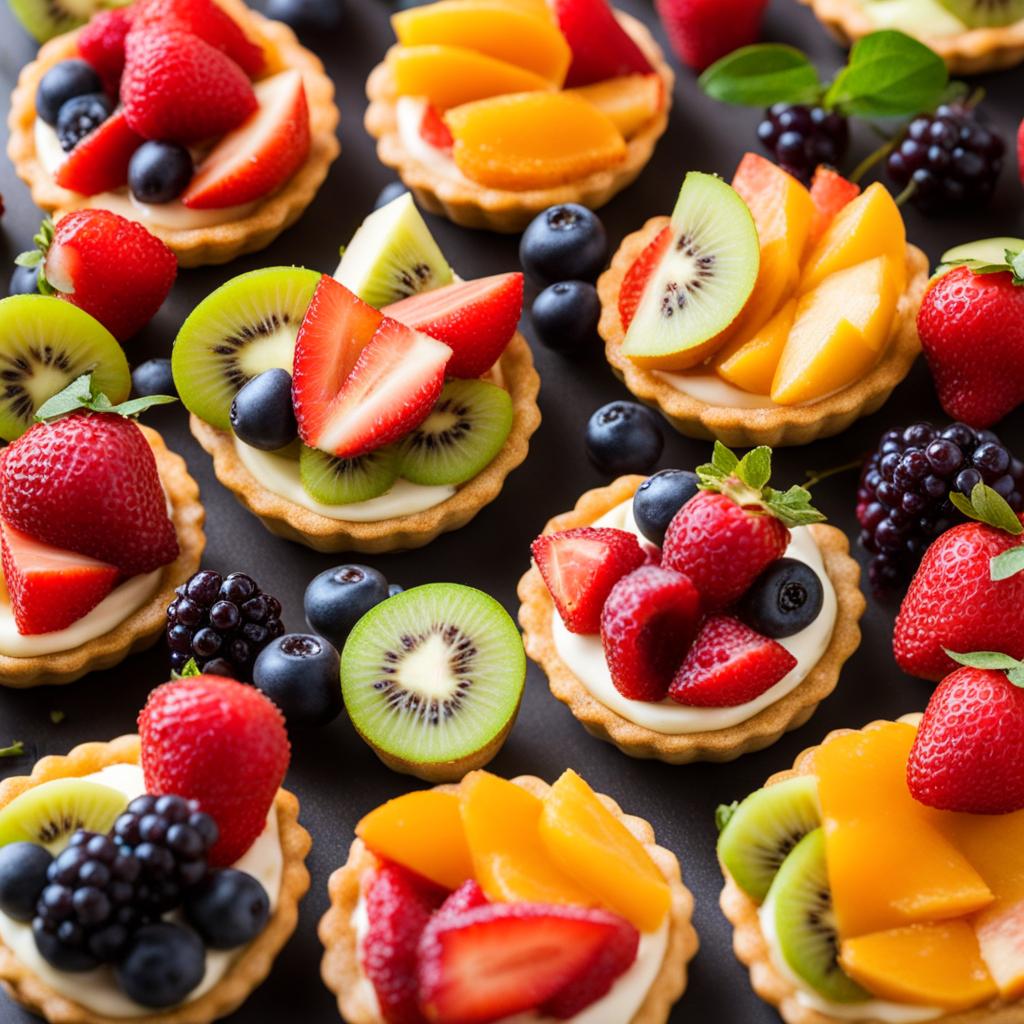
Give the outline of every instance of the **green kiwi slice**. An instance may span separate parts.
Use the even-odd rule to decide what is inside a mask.
[[[485,380],[451,380],[442,391],[437,403],[425,421],[399,442],[399,474],[412,482],[427,485],[458,485],[474,477],[488,465],[502,448],[512,428],[514,414],[511,396],[502,388]]]
[[[80,778],[61,778],[27,789],[0,811],[0,846],[23,841],[42,845],[55,854],[65,847],[70,836],[78,829],[107,833],[128,802],[123,793],[109,786]]]
[[[131,0],[9,0],[11,9],[24,28],[40,43],[85,24],[97,11],[113,7],[123,6]]]
[[[941,5],[971,28],[1000,27],[1010,25],[1024,18],[1024,0],[940,0]]]
[[[296,336],[322,274],[298,267],[277,267],[253,271],[234,277],[204,299],[187,318],[176,338],[172,352],[172,372],[180,397],[188,410],[219,429],[230,429],[230,405],[236,393],[252,378],[273,367],[292,371]]]
[[[300,478],[305,491],[317,501],[327,505],[344,505],[366,501],[384,494],[391,488],[398,476],[398,456],[394,447],[385,447],[352,459],[339,459],[317,449],[302,446],[299,458]]]
[[[779,868],[796,845],[810,832],[821,825],[821,817],[816,778],[807,774],[759,790],[747,797],[732,813],[719,837],[717,851],[721,862],[735,882],[758,904],[763,901]]]
[[[91,373],[94,390],[104,393],[115,405],[127,399],[131,385],[130,370],[123,350],[110,332],[91,316],[70,303],[57,298],[40,295],[14,295],[0,301],[0,437],[7,441],[15,439],[33,424],[36,410],[80,376]]]
[[[439,583],[412,588],[377,605],[358,621],[345,644],[341,664],[342,693],[354,727],[384,762],[395,769],[436,781],[459,779],[467,771],[484,765],[494,756],[514,722],[523,691],[526,665],[522,640],[514,621],[497,601],[481,591],[463,585]]]

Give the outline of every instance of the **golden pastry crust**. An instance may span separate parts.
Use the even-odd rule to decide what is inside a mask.
[[[971,29],[953,36],[935,36],[921,35],[917,37],[944,59],[952,73],[970,75],[1013,67],[1024,61],[1024,19],[1009,26]],[[840,43],[849,45],[877,29],[857,0],[798,0],[810,7],[817,18]]]
[[[527,342],[518,332],[498,362],[503,381],[513,400],[514,416],[512,431],[498,455],[481,473],[460,487],[452,497],[437,506],[417,513],[373,522],[354,522],[327,518],[291,502],[268,490],[250,473],[237,454],[233,436],[192,415],[189,426],[200,444],[213,456],[215,473],[222,484],[234,493],[240,502],[258,517],[272,533],[323,552],[353,551],[374,554],[423,547],[442,533],[459,529],[499,495],[507,476],[525,460],[531,437],[541,422],[537,400],[540,383]]]
[[[334,872],[329,881],[330,908],[321,920],[318,933],[325,950],[321,965],[321,974],[325,984],[336,996],[341,1017],[350,1024],[384,1024],[370,984],[363,973],[359,960],[353,914],[360,897],[363,877],[379,863],[358,837],[353,841],[346,864]],[[678,860],[672,852],[655,844],[655,831],[647,820],[625,814],[611,798],[598,794],[601,801],[645,847],[670,886],[669,939],[661,968],[641,1006],[631,1019],[615,1024],[665,1024],[672,1008],[686,989],[688,963],[696,955],[699,945],[697,934],[692,924],[693,898],[683,881]],[[551,787],[534,776],[521,776],[510,780],[539,798],[543,798]],[[455,791],[455,786],[439,786],[439,791]]]
[[[170,1010],[130,1018],[139,1024],[206,1024],[232,1013],[268,975],[275,958],[294,931],[298,916],[298,904],[309,888],[310,878],[304,862],[311,847],[311,838],[298,821],[299,802],[290,792],[280,789],[275,802],[283,859],[283,869],[278,903],[265,929],[240,955],[217,984],[202,997]],[[140,763],[140,737],[130,734],[105,743],[87,743],[73,748],[67,756],[48,756],[38,761],[30,775],[0,781],[0,807],[5,806],[25,790],[54,779],[86,776],[113,764]],[[22,1006],[53,1024],[110,1024],[109,1018],[102,1017],[55,991],[32,972],[0,940],[0,981],[8,995]]]
[[[176,560],[163,568],[158,586],[148,601],[111,631],[71,650],[40,656],[20,658],[0,655],[0,685],[13,688],[21,688],[71,683],[89,672],[107,669],[119,663],[131,654],[148,648],[160,637],[166,625],[166,610],[173,597],[174,589],[198,570],[205,543],[204,525],[205,511],[200,501],[198,485],[189,474],[184,460],[167,448],[160,434],[151,428],[139,425],[154,453],[158,472],[169,502],[179,544],[179,554]]]
[[[575,202],[594,209],[601,207],[634,181],[649,161],[658,141],[667,129],[675,75],[647,27],[627,13],[615,12],[623,27],[636,42],[664,84],[665,107],[627,143],[627,154],[624,161],[615,167],[595,172],[582,179],[552,188],[518,191],[489,188],[459,176],[447,175],[427,166],[405,147],[397,125],[397,96],[392,76],[385,60],[374,68],[367,80],[367,95],[370,102],[364,121],[367,132],[377,140],[377,152],[380,162],[394,169],[414,194],[421,206],[462,226],[508,233],[520,232],[541,211],[556,203]]]
[[[341,147],[336,135],[340,115],[334,100],[334,87],[318,58],[302,45],[289,27],[251,10],[240,0],[218,0],[253,40],[262,44],[267,54],[269,73],[293,68],[302,71],[310,117],[311,150],[304,164],[280,190],[258,202],[246,216],[223,224],[191,229],[173,229],[142,223],[174,251],[182,268],[225,263],[241,255],[262,250],[298,219],[315,197]],[[8,155],[21,179],[29,186],[34,202],[57,220],[70,211],[95,206],[95,198],[60,188],[39,160],[35,142],[35,95],[40,79],[52,66],[76,54],[79,30],[58,36],[41,47],[35,60],[23,68],[10,102]]]
[[[842,666],[860,645],[859,621],[867,605],[859,587],[860,565],[850,555],[847,537],[835,527],[816,524],[809,526],[838,599],[836,621],[828,648],[803,681],[785,696],[743,723],[720,730],[674,735],[663,734],[628,721],[596,699],[559,656],[552,631],[553,601],[538,569],[534,565],[521,579],[517,589],[521,604],[519,614],[527,654],[545,670],[553,696],[565,703],[590,734],[609,742],[632,757],[657,759],[672,764],[684,764],[699,760],[726,762],[774,744],[785,732],[802,726],[837,685]],[[606,487],[584,492],[573,510],[550,519],[543,532],[550,533],[589,525],[634,495],[644,476],[623,476]]]
[[[598,331],[605,342],[607,359],[616,374],[637,398],[659,410],[680,433],[703,440],[719,440],[732,447],[801,445],[842,432],[856,420],[877,411],[907,374],[921,349],[916,327],[917,314],[928,283],[929,260],[921,250],[909,244],[907,248],[907,287],[899,303],[887,350],[873,370],[855,384],[825,398],[804,405],[749,408],[714,406],[686,394],[665,381],[657,371],[640,368],[622,350],[625,334],[618,311],[619,296],[625,275],[641,252],[669,222],[668,217],[655,217],[624,239],[597,285],[603,308]]]

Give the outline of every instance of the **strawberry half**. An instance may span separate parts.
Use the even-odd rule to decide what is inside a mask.
[[[626,273],[620,290],[618,306],[622,327],[627,330],[642,299],[648,281],[661,260],[672,239],[671,227],[666,225],[645,248]]]
[[[127,184],[129,163],[132,156],[145,140],[129,127],[123,108],[119,110],[77,144],[55,171],[55,181],[61,187],[89,196],[117,189]]]
[[[553,0],[551,5],[561,30],[572,50],[572,61],[564,83],[565,87],[581,86],[632,74],[649,74],[655,71],[638,46],[618,21],[609,3],[604,0]]]
[[[508,273],[464,282],[457,282],[401,300],[384,308],[383,312],[389,317],[438,339],[448,345],[453,353],[447,368],[447,375],[460,378],[477,378],[488,372],[501,356],[516,331],[523,304],[523,274]]]

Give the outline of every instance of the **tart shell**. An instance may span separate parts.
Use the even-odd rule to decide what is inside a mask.
[[[326,951],[321,964],[322,979],[337,998],[341,1017],[350,1024],[384,1024],[372,987],[362,971],[357,946],[357,933],[353,918],[360,897],[363,875],[377,866],[378,860],[358,837],[352,844],[347,863],[333,873],[329,882],[330,908],[321,920],[318,933]],[[696,954],[699,946],[697,934],[692,924],[693,898],[683,881],[678,860],[672,852],[656,844],[654,829],[646,820],[625,814],[611,798],[599,794],[598,798],[644,846],[671,887],[668,943],[662,964],[641,1006],[631,1019],[615,1024],[666,1024],[672,1007],[686,989],[688,963]],[[544,798],[550,787],[540,779],[532,776],[521,776],[510,780],[538,798]],[[440,786],[438,790],[452,792],[455,786]]]
[[[367,132],[377,140],[377,155],[382,164],[394,169],[425,209],[462,226],[508,233],[520,232],[539,213],[553,204],[575,202],[596,210],[635,180],[651,158],[657,142],[667,129],[675,76],[653,36],[641,22],[624,12],[615,12],[624,29],[634,39],[664,84],[665,107],[627,142],[627,154],[623,163],[557,187],[519,191],[488,188],[461,177],[451,178],[425,165],[405,147],[397,125],[397,93],[386,59],[376,66],[368,77],[366,91],[370,101],[364,121]]]
[[[202,997],[170,1010],[129,1018],[138,1024],[206,1024],[232,1013],[268,975],[275,958],[295,929],[299,902],[309,888],[310,878],[304,862],[311,847],[311,838],[298,821],[299,804],[295,796],[281,788],[274,799],[284,862],[278,903],[264,930],[241,954],[218,983]],[[37,762],[30,776],[9,778],[0,783],[0,807],[4,807],[24,791],[54,779],[86,776],[116,763],[140,763],[140,737],[131,734],[105,743],[87,743],[73,748],[67,756],[48,756]],[[100,1016],[47,986],[0,941],[0,983],[14,1001],[53,1024],[110,1024],[110,1018]]]
[[[291,28],[249,9],[241,0],[216,0],[254,40],[262,44],[267,55],[268,73],[294,68],[302,71],[309,110],[311,146],[307,159],[291,179],[275,193],[259,201],[247,215],[235,221],[193,229],[166,228],[141,222],[175,252],[182,268],[225,263],[241,255],[262,250],[302,215],[317,193],[341,147],[336,135],[340,115],[334,100],[334,86],[316,55],[301,45]],[[59,187],[37,157],[35,138],[35,95],[40,79],[54,65],[77,54],[78,29],[57,37],[41,47],[35,60],[23,68],[10,102],[8,155],[19,177],[30,187],[33,201],[56,221],[69,212],[95,206],[95,198]]]
[[[497,364],[513,402],[514,416],[512,431],[498,455],[482,472],[459,488],[453,496],[436,506],[418,513],[371,522],[354,522],[327,518],[269,491],[252,475],[239,458],[231,432],[219,430],[194,415],[190,419],[191,432],[213,458],[216,476],[272,533],[323,552],[351,551],[376,554],[423,547],[442,533],[459,529],[499,495],[507,476],[526,459],[530,439],[542,419],[537,403],[540,382],[527,341],[517,333]]]
[[[170,505],[179,545],[178,558],[163,568],[157,589],[143,605],[111,631],[68,651],[23,658],[0,655],[0,685],[13,688],[22,688],[70,683],[90,672],[109,668],[119,663],[131,654],[148,648],[161,636],[166,626],[166,610],[172,599],[174,590],[198,570],[205,543],[204,525],[205,511],[199,499],[199,489],[181,457],[167,448],[160,434],[151,428],[139,425],[154,453],[159,475]]]
[[[861,643],[859,621],[867,605],[859,587],[860,567],[850,555],[848,539],[839,529],[818,523],[809,526],[838,599],[836,622],[828,648],[803,681],[789,693],[745,722],[725,729],[676,735],[663,734],[628,721],[596,699],[559,656],[552,631],[553,601],[536,565],[521,578],[517,591],[521,602],[519,614],[527,654],[545,670],[552,694],[565,704],[591,735],[609,742],[631,757],[656,759],[676,765],[699,761],[727,762],[775,743],[786,732],[805,724],[819,705],[835,689],[843,665]],[[574,510],[550,519],[543,532],[550,533],[589,525],[634,495],[644,476],[622,476],[607,487],[584,492]]]
[[[804,405],[763,408],[743,408],[712,405],[682,392],[663,379],[656,371],[639,368],[622,350],[625,334],[619,314],[619,297],[624,278],[638,256],[670,220],[663,216],[650,219],[640,230],[626,236],[597,285],[603,309],[598,330],[605,343],[606,357],[614,372],[637,398],[660,411],[681,434],[704,440],[720,440],[731,447],[803,445],[844,431],[856,420],[877,411],[906,376],[921,349],[915,321],[928,283],[929,260],[916,246],[907,245],[907,287],[899,303],[886,352],[870,373],[854,384],[822,399]]]

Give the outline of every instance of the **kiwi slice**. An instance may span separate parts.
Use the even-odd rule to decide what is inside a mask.
[[[451,380],[443,389],[437,403],[426,420],[399,442],[399,474],[412,482],[427,485],[458,485],[474,477],[488,465],[502,448],[511,431],[514,415],[511,397],[502,387],[481,380]]]
[[[406,192],[367,217],[343,252],[343,257],[335,275],[336,279],[369,304],[378,309],[404,298],[448,284],[453,280],[453,273],[417,208],[410,193]]]
[[[526,665],[522,641],[515,623],[496,599],[464,585],[439,583],[409,589],[375,606],[355,624],[344,647],[341,664],[341,685],[346,706],[355,729],[389,767],[432,781],[456,781],[471,769],[483,767],[497,752],[514,722],[523,691]]]
[[[327,505],[343,505],[366,501],[384,494],[391,488],[398,476],[398,456],[394,447],[385,447],[351,459],[339,459],[312,447],[302,446],[299,458],[300,477],[304,489],[317,501]]]
[[[36,410],[78,377],[91,373],[95,390],[101,391],[115,404],[127,399],[131,386],[130,370],[123,350],[110,332],[91,316],[70,303],[55,297],[22,294],[0,300],[0,437],[7,441],[17,438],[33,423]]]
[[[720,834],[717,849],[720,860],[735,882],[758,904],[763,901],[779,868],[792,850],[808,833],[820,826],[821,819],[816,778],[807,774],[759,790],[747,797],[734,811]]]
[[[27,789],[0,811],[0,846],[23,841],[42,845],[55,854],[65,847],[70,836],[78,829],[107,833],[128,802],[123,793],[111,787],[80,778],[61,778]]]
[[[826,863],[824,830],[819,827],[803,838],[786,858],[769,889],[765,911],[770,917],[780,953],[789,969],[812,989],[829,1001],[845,1004],[868,1000],[871,996],[843,972],[838,961],[839,940],[834,917]]]
[[[1010,25],[1024,18],[1024,0],[940,0],[942,6],[971,28],[998,27]]]
[[[181,400],[191,412],[222,431],[230,428],[230,405],[236,393],[252,378],[273,367],[292,371],[296,336],[322,274],[298,267],[278,267],[253,271],[234,277],[204,299],[189,315],[175,340],[172,355],[172,372]]]
[[[99,10],[123,6],[132,0],[47,0],[9,0],[10,8],[25,29],[40,43],[85,24]]]

